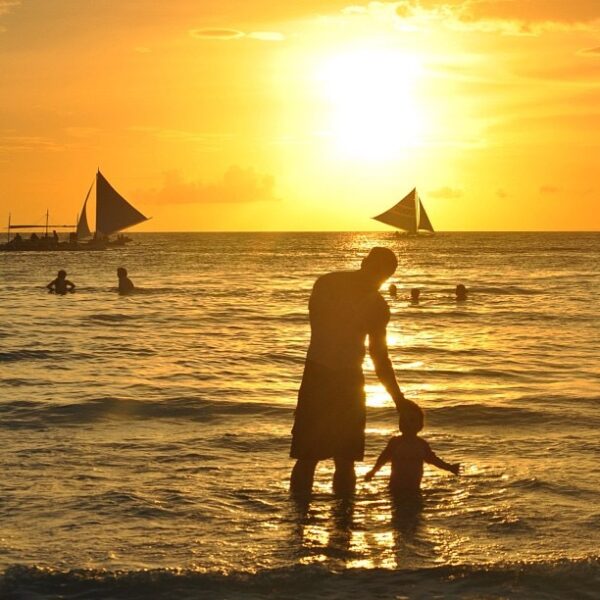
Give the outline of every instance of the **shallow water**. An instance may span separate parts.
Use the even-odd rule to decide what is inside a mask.
[[[600,348],[598,332],[600,234],[437,234],[431,237],[398,239],[389,234],[309,234],[137,234],[129,247],[93,253],[0,253],[0,344],[0,433],[2,474],[0,553],[0,589],[6,597],[152,597],[346,597],[360,585],[362,597],[566,597],[592,597],[600,582],[598,547]],[[424,436],[441,457],[464,466],[460,478],[432,469],[425,471],[422,506],[394,506],[385,491],[386,470],[369,483],[360,482],[354,502],[337,501],[330,493],[331,464],[324,462],[318,473],[314,498],[308,507],[297,506],[288,497],[290,427],[308,339],[307,301],[314,278],[327,271],[355,267],[366,250],[377,243],[396,249],[400,260],[388,340],[402,389],[428,411]],[[369,468],[395,427],[395,413],[367,362],[368,421],[366,462],[358,466],[361,475]],[[62,298],[46,294],[43,287],[63,267],[78,290]],[[116,267],[124,265],[140,292],[127,298],[116,295]],[[469,301],[456,305],[451,292],[458,281],[470,288]],[[411,307],[406,298],[411,287],[421,287],[421,305]]]

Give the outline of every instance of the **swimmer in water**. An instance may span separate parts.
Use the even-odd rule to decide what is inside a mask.
[[[467,297],[467,291],[466,287],[462,284],[458,284],[455,289],[456,299],[457,302],[462,302],[466,301]]]
[[[130,278],[127,275],[127,270],[122,267],[117,268],[118,284],[118,292],[123,295],[132,293],[134,290],[134,285]]]
[[[57,278],[52,281],[46,286],[50,293],[54,293],[62,295],[74,291],[75,285],[70,281],[66,279],[67,274],[65,270],[58,270]]]

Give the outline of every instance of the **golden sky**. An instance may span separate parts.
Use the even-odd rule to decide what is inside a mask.
[[[48,207],[53,222],[74,222],[98,165],[112,184],[152,220],[134,229],[139,231],[246,230],[363,230],[387,228],[372,219],[416,186],[437,230],[600,230],[600,0],[406,0],[368,3],[328,0],[288,3],[277,0],[168,0],[0,0],[0,224],[11,211],[13,222],[41,222]]]

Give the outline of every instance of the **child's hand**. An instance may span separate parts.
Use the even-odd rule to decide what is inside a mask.
[[[371,470],[365,474],[364,478],[367,482],[371,480],[375,474],[373,470]]]
[[[451,472],[456,475],[458,475],[460,470],[460,463],[455,463],[451,465]]]

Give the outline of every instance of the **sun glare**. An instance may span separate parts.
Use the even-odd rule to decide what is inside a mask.
[[[417,99],[418,92],[417,88],[423,69],[417,57],[396,50],[379,48],[363,48],[335,55],[324,62],[318,70],[318,80],[331,112],[327,133],[338,153],[345,157],[373,161],[381,161],[395,158],[408,148],[419,144],[423,136],[425,119]]]

